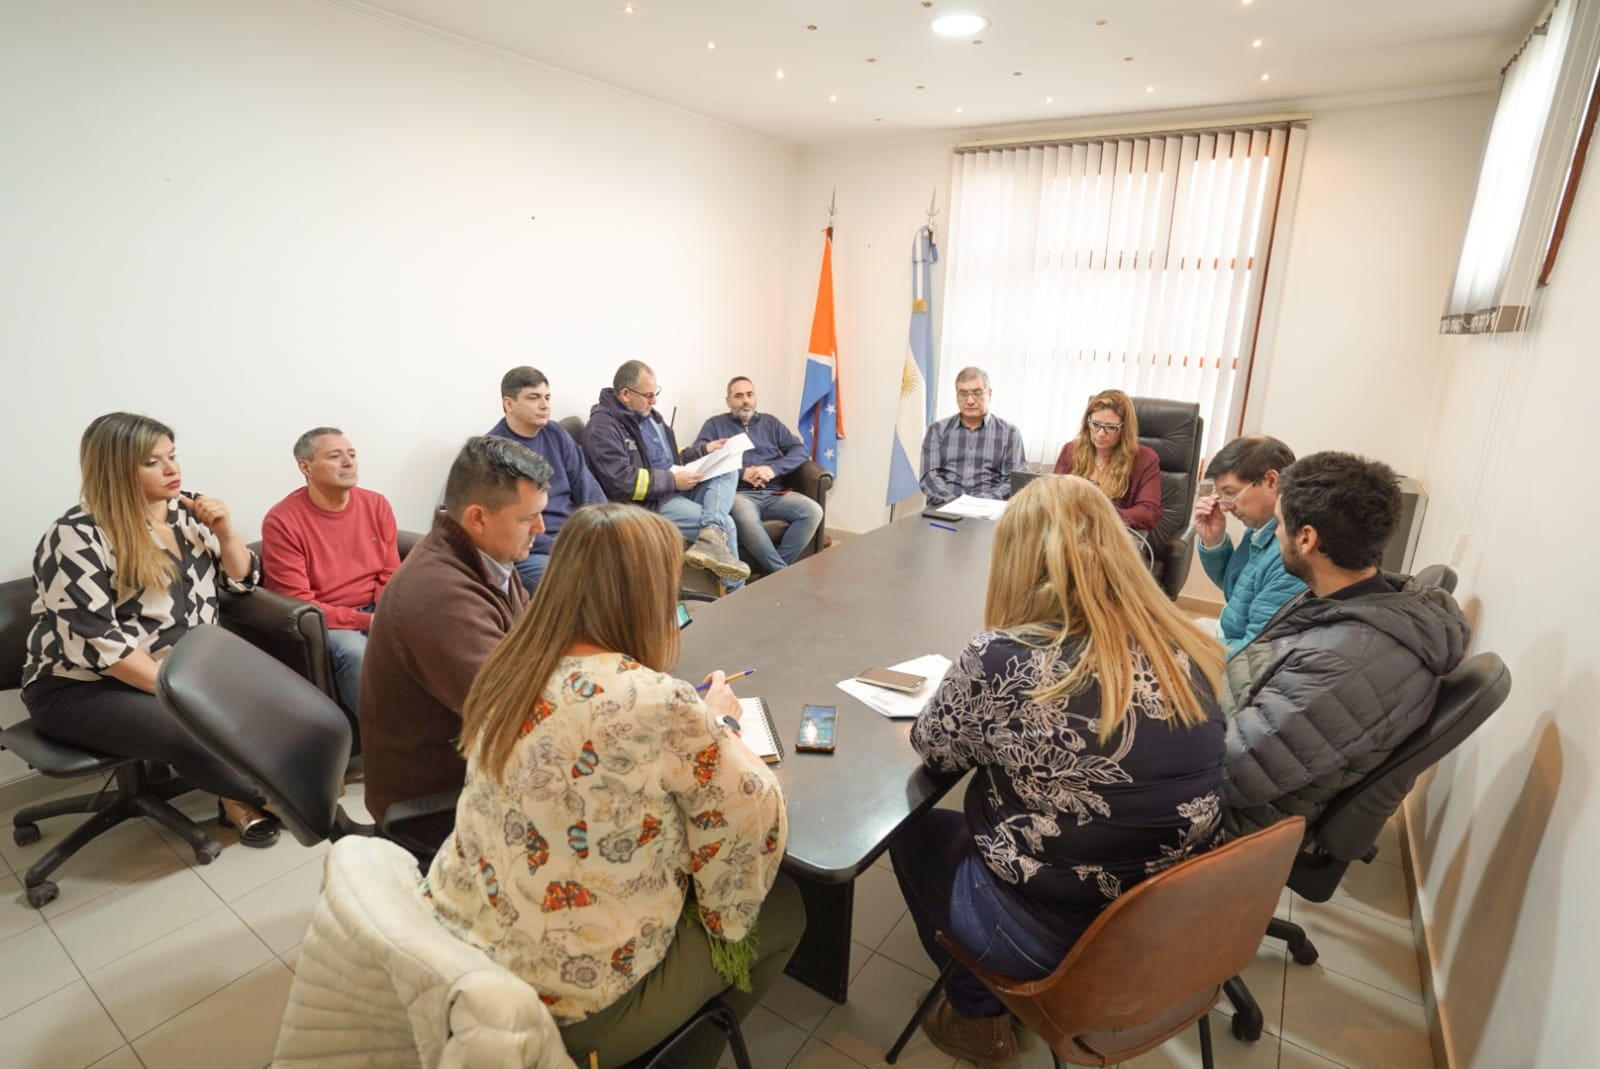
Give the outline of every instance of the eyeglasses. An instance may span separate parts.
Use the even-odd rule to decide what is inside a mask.
[[[1105,423],[1091,419],[1088,422],[1091,429],[1111,433],[1119,432],[1124,426],[1120,423]]]
[[[987,392],[986,390],[980,389],[978,390],[958,390],[957,393],[958,400],[964,401],[971,400],[982,400]]]
[[[1231,493],[1217,489],[1216,494],[1218,504],[1226,508],[1235,508],[1238,498],[1251,487],[1257,484],[1261,480],[1254,480],[1245,484]]]
[[[665,391],[659,388],[652,392],[647,393],[628,387],[623,387],[631,393],[652,403]]]

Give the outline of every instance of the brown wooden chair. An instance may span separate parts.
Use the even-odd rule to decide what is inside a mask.
[[[954,957],[885,1058],[892,1065],[958,963],[976,975],[1016,1017],[1038,1034],[1054,1053],[1055,1065],[1112,1066],[1151,1050],[1198,1022],[1204,1068],[1213,1069],[1208,1014],[1221,995],[1223,983],[1241,972],[1254,958],[1304,836],[1304,819],[1297,816],[1171,867],[1131,888],[1103,911],[1050,976],[1028,982],[1001,977],[977,965],[941,931],[937,939]]]

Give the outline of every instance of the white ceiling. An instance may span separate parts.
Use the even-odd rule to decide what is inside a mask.
[[[625,0],[364,0],[371,7],[788,141],[809,144],[956,126],[993,126],[1059,118],[1298,100],[1490,81],[1546,0],[1066,0],[705,0],[632,0],[633,14],[624,12]],[[936,37],[928,27],[935,15],[973,11],[992,20],[978,43]]]

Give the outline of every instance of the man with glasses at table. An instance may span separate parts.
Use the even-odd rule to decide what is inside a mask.
[[[1204,570],[1223,592],[1225,603],[1215,630],[1230,656],[1253,640],[1283,605],[1305,589],[1305,583],[1286,570],[1276,536],[1278,523],[1275,514],[1280,473],[1296,460],[1291,448],[1275,438],[1259,435],[1236,438],[1219,450],[1207,467],[1207,475],[1214,483],[1214,493],[1197,499],[1193,519],[1200,543],[1199,556]],[[1226,530],[1226,514],[1231,511],[1247,529],[1236,546]]]
[[[940,506],[964,495],[1003,501],[1011,495],[1010,473],[1025,467],[1023,441],[1018,429],[988,412],[991,391],[987,373],[976,367],[966,367],[958,373],[956,382],[957,414],[931,424],[922,442],[920,487],[929,505]]]
[[[751,571],[737,556],[737,533],[731,515],[739,472],[731,471],[704,481],[698,473],[673,469],[675,465],[713,453],[727,442],[722,438],[685,450],[680,457],[672,429],[654,409],[661,391],[652,369],[639,360],[628,360],[616,370],[612,387],[603,389],[591,411],[584,437],[584,451],[594,475],[608,498],[658,511],[676,526],[689,544],[684,563],[714,573],[728,591],[742,585]]]

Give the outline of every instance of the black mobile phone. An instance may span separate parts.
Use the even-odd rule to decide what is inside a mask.
[[[921,514],[923,517],[948,523],[956,523],[964,519],[964,515],[943,511],[937,508],[926,508]]]
[[[692,622],[692,618],[686,605],[681,602],[677,604],[677,622],[680,630],[686,627]]]
[[[796,751],[807,752],[832,753],[835,749],[835,728],[837,711],[835,706],[806,705],[803,710],[796,746]]]

